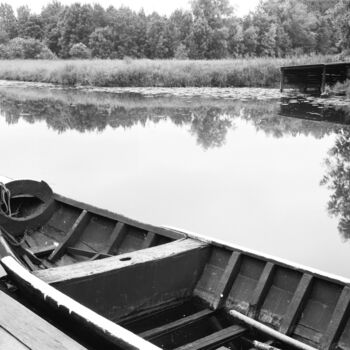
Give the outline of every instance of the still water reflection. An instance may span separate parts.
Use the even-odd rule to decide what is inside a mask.
[[[57,192],[151,223],[169,225],[208,235],[334,273],[350,277],[350,247],[348,242],[350,235],[350,107],[325,107],[316,102],[298,98],[236,100],[232,99],[188,97],[149,97],[137,94],[111,94],[70,90],[1,87],[0,92],[0,136],[2,147],[0,174],[15,178],[29,178],[44,179],[52,185]]]

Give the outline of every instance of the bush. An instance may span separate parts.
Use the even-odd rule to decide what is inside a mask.
[[[30,59],[34,58],[41,53],[44,47],[44,44],[38,40],[30,38],[27,39],[18,37],[9,41],[9,42],[6,46],[8,53],[9,58],[15,58]]]
[[[1,44],[0,45],[0,59],[8,59],[9,57],[8,48],[7,50],[7,45]]]
[[[73,58],[87,59],[91,57],[91,52],[89,48],[87,46],[80,42],[81,43],[74,44],[69,51],[69,55]]]
[[[0,30],[0,44],[4,44],[8,43],[9,39],[10,40],[8,35],[6,31]]]
[[[41,51],[35,58],[37,59],[41,59],[50,60],[57,59],[57,56],[46,46],[44,46]]]
[[[188,59],[188,50],[185,45],[181,43],[181,44],[178,45],[174,53],[174,57],[175,59],[179,59],[183,60],[184,59]]]
[[[56,57],[48,47],[40,41],[32,38],[26,38],[16,37],[8,42],[7,44],[0,44],[0,59],[55,59]]]

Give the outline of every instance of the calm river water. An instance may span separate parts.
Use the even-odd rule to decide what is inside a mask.
[[[0,175],[16,178],[44,179],[59,193],[153,224],[172,226],[211,236],[336,274],[350,277],[350,110],[348,106],[330,108],[299,98],[280,97],[276,91],[251,90],[198,90],[195,95],[190,90],[177,90],[176,97],[163,90],[133,91],[127,93],[46,88],[24,87],[19,86],[0,86],[0,136],[2,147]]]

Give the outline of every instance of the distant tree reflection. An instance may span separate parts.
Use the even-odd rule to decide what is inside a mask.
[[[251,100],[243,101],[230,99],[204,98],[147,97],[137,94],[115,94],[75,90],[56,90],[12,88],[0,88],[0,108],[8,123],[13,124],[23,119],[30,123],[38,121],[45,121],[48,127],[60,133],[70,130],[75,130],[82,133],[87,132],[103,132],[107,127],[116,128],[130,128],[136,125],[145,126],[147,122],[157,123],[165,117],[178,126],[189,126],[190,133],[196,138],[198,144],[205,150],[221,147],[225,144],[228,131],[234,129],[237,117],[251,123],[257,130],[276,138],[280,138],[285,136],[310,135],[319,139],[330,133],[335,132],[344,124],[350,123],[350,110],[342,108],[321,108],[317,105],[301,101],[290,103],[286,100]],[[332,123],[324,123],[325,120]]]
[[[335,144],[328,153],[328,157],[325,162],[327,168],[327,172],[321,182],[322,185],[326,185],[332,192],[328,205],[328,210],[330,214],[339,218],[338,230],[345,241],[350,239],[350,129],[343,129],[339,131]]]
[[[233,120],[229,116],[222,113],[222,111],[217,108],[210,108],[210,109],[195,114],[191,122],[191,131],[192,135],[196,135],[198,144],[202,146],[205,149],[216,147],[221,147],[225,142],[226,136],[228,129],[233,127]]]

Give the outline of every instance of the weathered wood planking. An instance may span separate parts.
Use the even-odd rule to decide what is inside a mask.
[[[85,210],[93,214],[104,217],[133,226],[138,227],[148,232],[153,232],[155,233],[171,239],[177,239],[184,238],[186,235],[178,231],[173,230],[155,226],[147,224],[137,221],[116,213],[111,212],[107,210],[98,208],[94,206],[81,202],[62,196],[58,194],[54,194],[54,198],[58,203],[62,203]]]
[[[131,350],[161,350],[159,348],[141,338],[113,322],[112,322],[74,300],[36,277],[28,271],[12,257],[6,257],[1,260],[1,264],[18,288],[44,306],[47,311],[50,309],[54,316],[58,314],[65,318],[68,324],[72,321],[78,322],[89,334],[99,338],[102,341],[103,340],[116,347],[116,349]],[[67,349],[75,349],[71,347]]]
[[[343,289],[333,313],[331,321],[321,341],[322,345],[322,350],[330,350],[335,342],[338,340],[340,335],[344,328],[346,322],[349,317],[350,301],[350,289],[347,285]]]
[[[89,213],[85,210],[84,209],[70,230],[67,234],[65,238],[56,248],[51,254],[49,258],[49,261],[54,261],[58,259],[64,254],[67,247],[74,244],[79,238],[79,236],[87,225],[91,217]]]
[[[0,349],[17,350],[30,350],[30,348],[21,342],[15,337],[10,333],[0,326]]]
[[[114,229],[113,230],[108,242],[107,246],[104,252],[107,254],[111,254],[112,251],[119,247],[121,243],[125,237],[127,232],[126,224],[125,224],[121,222],[117,222]]]
[[[53,350],[55,349],[60,350],[81,350],[86,349],[53,326],[4,293],[0,291],[0,343],[7,341],[7,345],[16,344],[16,347],[4,347],[0,346],[1,349],[23,349],[40,350],[44,349]],[[4,341],[6,335],[2,329],[18,341],[11,342],[10,338],[8,335]]]
[[[238,252],[232,252],[230,259],[222,276],[216,292],[216,299],[213,304],[213,308],[218,308],[222,306],[222,305],[226,299],[230,289],[238,271],[240,264],[241,254]]]
[[[304,274],[300,281],[297,289],[289,306],[280,326],[279,331],[284,334],[290,334],[295,324],[296,320],[299,316],[302,310],[302,306],[306,299],[309,291],[311,287],[311,283],[313,278],[313,276],[309,274]]]
[[[140,334],[139,334],[142,338],[149,339],[172,332],[182,327],[188,326],[192,323],[197,322],[214,314],[214,311],[209,309],[205,309],[196,313],[172,322],[170,323],[164,324],[164,325],[144,332]]]
[[[283,90],[287,84],[301,88],[306,92],[310,87],[319,90],[322,94],[325,90],[326,85],[333,85],[338,82],[343,82],[347,79],[350,79],[350,62],[341,62],[339,63],[333,63],[310,65],[303,65],[295,66],[281,67],[281,84],[280,89]]]
[[[204,266],[208,253],[208,245],[202,242],[189,239],[173,242],[143,250],[99,260],[85,262],[44,270],[36,271],[35,275],[46,282],[51,284],[61,291],[106,317],[115,321],[134,313],[176,300],[180,300],[190,296]]]
[[[180,347],[179,347],[174,350],[196,350],[215,349],[215,346],[219,347],[221,345],[232,340],[241,336],[246,332],[246,328],[236,325],[234,325],[227,328],[221,330],[198,340]]]
[[[347,341],[349,343],[345,349],[350,348],[349,326],[350,306],[350,293],[346,282],[324,275],[280,262],[276,259],[271,259],[248,252],[234,250],[230,252],[230,247],[217,246],[212,242],[211,254],[195,289],[195,295],[205,300],[208,304],[213,305],[213,300],[217,303],[220,297],[219,308],[232,309],[240,312],[264,323],[284,334],[310,345],[330,350],[341,340],[342,347]],[[216,286],[215,299],[212,291],[215,284]],[[227,258],[228,252],[232,256]]]

